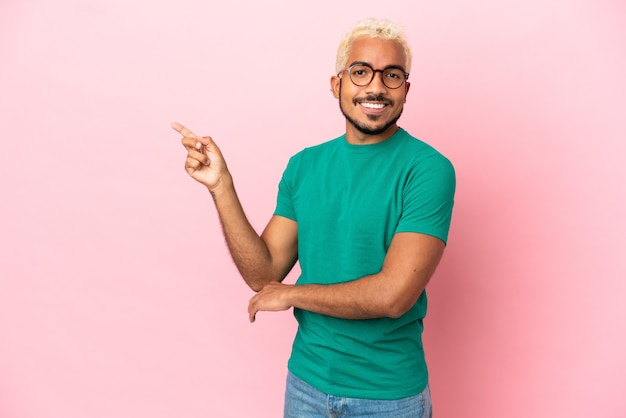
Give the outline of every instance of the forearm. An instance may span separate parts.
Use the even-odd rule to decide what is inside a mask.
[[[398,318],[408,311],[415,303],[422,292],[428,280],[429,275],[413,281],[395,280],[382,273],[360,278],[350,282],[328,285],[311,284],[307,285],[287,285],[275,282],[269,283],[249,301],[248,310],[250,321],[254,322],[257,311],[282,311],[293,307],[330,316],[346,319]]]
[[[225,240],[233,260],[244,280],[253,290],[257,291],[270,281],[280,279],[275,276],[272,264],[272,258],[267,246],[249,222],[246,216],[235,190],[232,178],[229,176],[223,180],[219,186],[210,190],[218,213]]]
[[[407,312],[414,304],[426,285],[427,280],[423,280],[423,284],[410,290],[394,287],[393,281],[386,277],[384,273],[374,274],[349,282],[330,285],[309,285],[293,286],[285,295],[289,305],[302,309],[326,315],[347,319],[368,319],[386,317],[396,318]]]

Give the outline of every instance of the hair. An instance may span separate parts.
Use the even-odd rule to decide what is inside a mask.
[[[350,31],[345,34],[338,48],[336,60],[336,74],[346,68],[348,58],[351,52],[353,42],[358,38],[364,36],[386,40],[394,41],[400,44],[403,49],[405,56],[405,71],[410,72],[412,60],[412,55],[406,40],[404,29],[399,23],[393,22],[387,19],[368,18],[360,21],[355,24]]]

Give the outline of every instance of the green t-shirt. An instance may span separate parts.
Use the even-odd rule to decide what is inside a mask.
[[[450,161],[430,146],[400,129],[385,142],[368,145],[352,145],[342,136],[314,147],[306,148],[291,158],[280,183],[275,214],[298,222],[298,254],[302,273],[296,284],[330,284],[346,282],[379,272],[394,234],[398,232],[414,232],[436,236],[446,243],[450,223],[455,187],[455,173]],[[424,291],[413,307],[403,317],[363,320],[346,320],[295,308],[294,312],[299,324],[288,366],[292,373],[323,392],[337,396],[374,399],[397,399],[415,395],[424,389],[429,379],[422,344],[423,319],[426,313],[427,299]]]

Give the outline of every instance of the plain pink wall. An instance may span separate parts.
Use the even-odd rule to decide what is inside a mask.
[[[199,133],[213,135],[225,154],[252,224],[261,229],[273,210],[277,183],[290,154],[342,133],[343,121],[328,84],[340,35],[354,22],[368,16],[390,17],[406,24],[415,56],[411,92],[400,124],[447,155],[457,167],[458,189],[449,245],[444,260],[429,286],[430,304],[425,341],[437,418],[606,417],[625,417],[626,313],[622,300],[626,288],[624,199],[626,120],[626,9],[620,1],[400,1],[395,3],[319,1],[302,6],[292,1],[247,2],[151,1],[5,0],[0,4],[0,214],[0,418],[281,417],[286,362],[296,325],[290,313],[262,314],[254,325],[248,324],[246,309],[251,292],[242,283],[226,251],[209,195],[183,172],[184,152],[169,122],[179,121]]]

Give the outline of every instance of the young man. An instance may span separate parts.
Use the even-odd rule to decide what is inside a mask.
[[[425,288],[443,253],[450,224],[455,186],[454,168],[443,155],[397,126],[408,92],[411,55],[401,28],[386,20],[368,19],[357,24],[342,40],[337,55],[336,74],[330,78],[331,89],[347,122],[345,135],[304,150],[291,158],[280,183],[276,210],[260,237],[246,219],[221,152],[210,137],[198,137],[177,122],[171,126],[183,135],[182,143],[188,151],[186,171],[209,189],[215,202],[229,250],[245,282],[258,293],[249,301],[249,319],[254,322],[257,311],[282,311],[293,307],[299,325],[288,366],[285,417],[431,417],[428,377],[421,337],[427,304]],[[280,283],[299,259],[302,272],[295,286]]]

